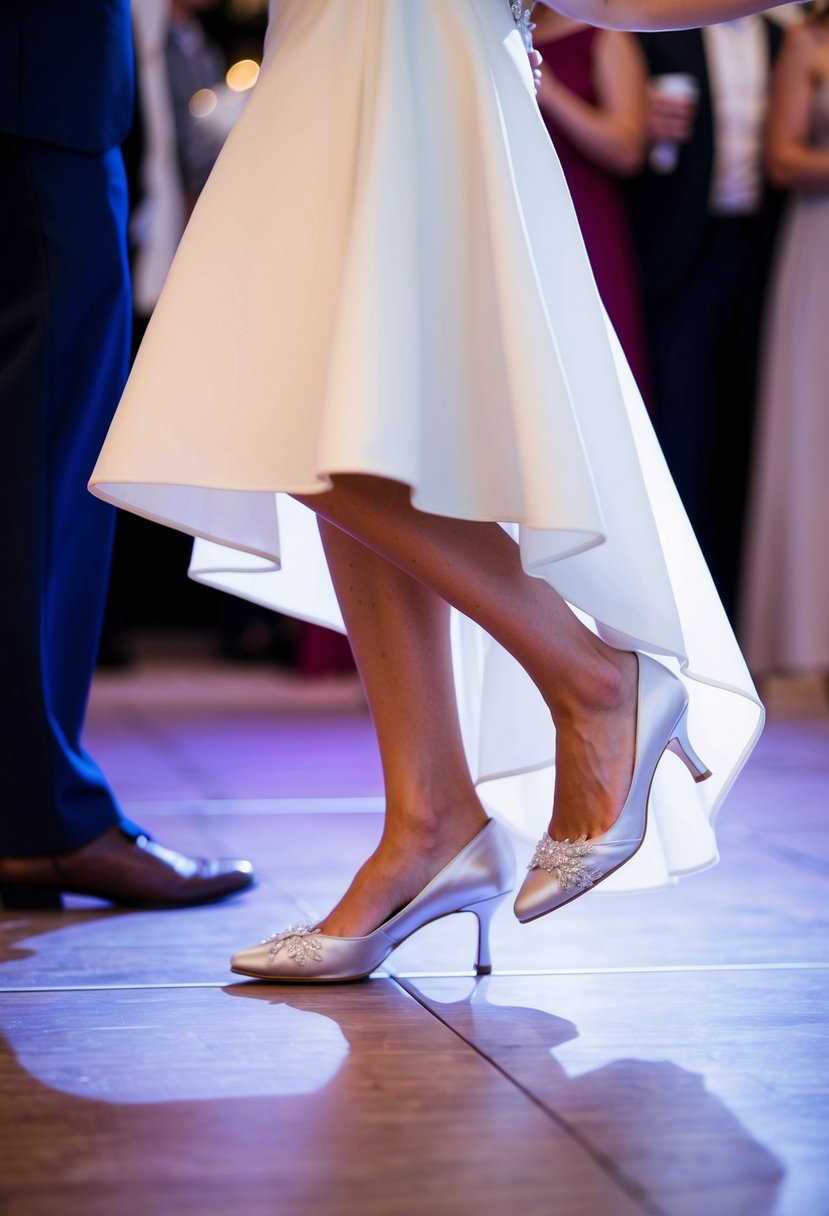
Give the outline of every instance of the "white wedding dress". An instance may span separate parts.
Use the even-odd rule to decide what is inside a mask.
[[[551,583],[609,642],[662,656],[689,686],[691,739],[715,775],[696,786],[673,754],[666,754],[655,779],[646,845],[599,889],[653,889],[717,860],[712,817],[760,733],[762,709],[653,435],[638,392],[599,300],[564,179],[536,105],[527,57],[507,0],[274,0],[259,82],[195,209],[90,484],[98,497],[197,536],[190,573],[201,581],[313,621],[342,627],[312,512],[286,495],[324,491],[337,471],[375,474],[409,484],[414,504],[425,512],[504,523],[518,536],[525,570]],[[548,820],[554,773],[554,736],[541,697],[512,658],[475,625],[455,614],[453,637],[459,707],[470,765],[486,804],[532,839]]]

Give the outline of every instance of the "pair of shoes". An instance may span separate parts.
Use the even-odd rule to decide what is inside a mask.
[[[82,847],[64,852],[28,857],[0,857],[0,900],[6,909],[56,909],[61,907],[61,893],[88,895],[135,908],[174,908],[217,900],[250,886],[254,880],[251,862],[243,860],[208,860],[191,858],[164,847],[143,835],[133,837],[116,825]]]
[[[491,819],[481,831],[433,878],[420,894],[371,933],[363,937],[343,938],[324,935],[311,924],[294,926],[263,941],[259,946],[236,953],[230,961],[233,973],[270,981],[302,983],[329,983],[363,979],[379,967],[397,945],[426,924],[453,913],[470,911],[477,917],[478,927],[477,974],[490,974],[489,930],[494,911],[512,890],[515,870],[514,854],[504,831]]]
[[[594,838],[581,837],[575,841],[555,841],[546,833],[539,841],[514,904],[515,915],[521,923],[527,923],[570,902],[592,889],[630,859],[642,845],[645,836],[650,789],[657,766],[665,751],[672,750],[683,760],[696,782],[702,781],[712,775],[690,745],[687,727],[688,697],[683,685],[665,666],[643,654],[638,654],[639,665],[635,757],[630,789],[619,817],[607,832]]]

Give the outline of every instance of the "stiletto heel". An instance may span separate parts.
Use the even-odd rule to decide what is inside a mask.
[[[506,897],[506,893],[487,900],[467,907],[461,910],[472,913],[477,917],[478,927],[478,945],[475,968],[478,975],[489,975],[492,971],[492,964],[490,946],[490,933],[493,916]]]
[[[489,929],[494,911],[513,886],[515,865],[512,848],[506,835],[492,819],[458,855],[409,903],[367,936],[347,938],[324,935],[313,924],[296,925],[269,938],[256,947],[236,953],[231,960],[232,972],[275,982],[326,983],[363,979],[379,967],[397,945],[426,924],[459,911],[473,912],[478,919],[479,933],[477,963],[478,974],[490,973]]]
[[[687,726],[687,705],[676,725],[674,737],[669,741],[667,748],[679,757],[686,766],[695,782],[699,783],[706,780],[712,775],[711,771],[700,758],[690,743]]]
[[[680,756],[697,782],[712,775],[690,744],[687,728],[687,694],[681,681],[664,665],[645,655],[638,654],[639,671],[634,765],[630,788],[624,805],[614,825],[600,837],[558,841],[545,834],[538,844],[515,902],[515,915],[523,924],[560,907],[592,889],[633,857],[644,842],[651,785],[657,766],[665,751],[670,749]]]

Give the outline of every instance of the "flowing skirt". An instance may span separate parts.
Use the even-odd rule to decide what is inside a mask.
[[[547,581],[610,643],[659,655],[689,686],[691,737],[715,776],[696,786],[673,754],[665,754],[654,783],[646,845],[601,888],[650,890],[716,861],[713,815],[760,733],[762,709],[653,434],[638,392],[598,297],[567,187],[535,102],[527,56],[505,0],[274,0],[260,80],[197,205],[90,484],[100,498],[194,534],[193,577],[318,623],[343,627],[312,513],[287,495],[325,491],[336,472],[373,474],[406,483],[420,511],[504,524],[517,539],[526,572]],[[452,626],[458,705],[469,763],[485,803],[529,837],[538,837],[548,819],[554,779],[554,732],[540,695],[514,660],[472,622],[455,613]]]

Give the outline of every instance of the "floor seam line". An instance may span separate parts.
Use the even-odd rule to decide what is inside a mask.
[[[20,986],[0,987],[0,996],[7,995],[85,992],[138,991],[142,990],[151,991],[168,990],[225,988],[228,984],[217,981],[193,981],[191,982],[145,984],[139,983],[74,985],[31,987]]]
[[[829,969],[829,962],[818,961],[806,962],[776,962],[768,961],[752,963],[672,964],[622,967],[538,968],[499,968],[493,971],[493,976],[508,977],[519,977],[613,975],[734,972],[824,970]],[[473,971],[460,970],[435,972],[421,971],[402,971],[396,974],[405,979],[416,979],[475,976]]]
[[[632,1202],[636,1203],[647,1216],[670,1216],[666,1209],[650,1199],[639,1184],[627,1177],[606,1154],[594,1146],[588,1138],[512,1075],[500,1064],[477,1045],[469,1040],[447,1021],[412,988],[396,977],[392,976],[398,986],[418,1003],[421,1007],[492,1068],[514,1088],[524,1095],[545,1117],[582,1148],[600,1171],[616,1185]]]
[[[829,971],[829,963],[814,962],[810,963],[782,963],[683,965],[657,967],[542,969],[500,969],[492,973],[494,978],[547,978],[630,975],[674,974],[678,973],[697,974],[730,972],[737,973],[764,971]],[[9,994],[74,992],[94,991],[173,990],[223,988],[234,981],[205,981],[136,982],[31,986],[33,985],[0,985],[0,995]],[[402,986],[409,980],[475,978],[474,972],[467,970],[457,971],[384,973],[377,975],[376,979],[391,979]]]

